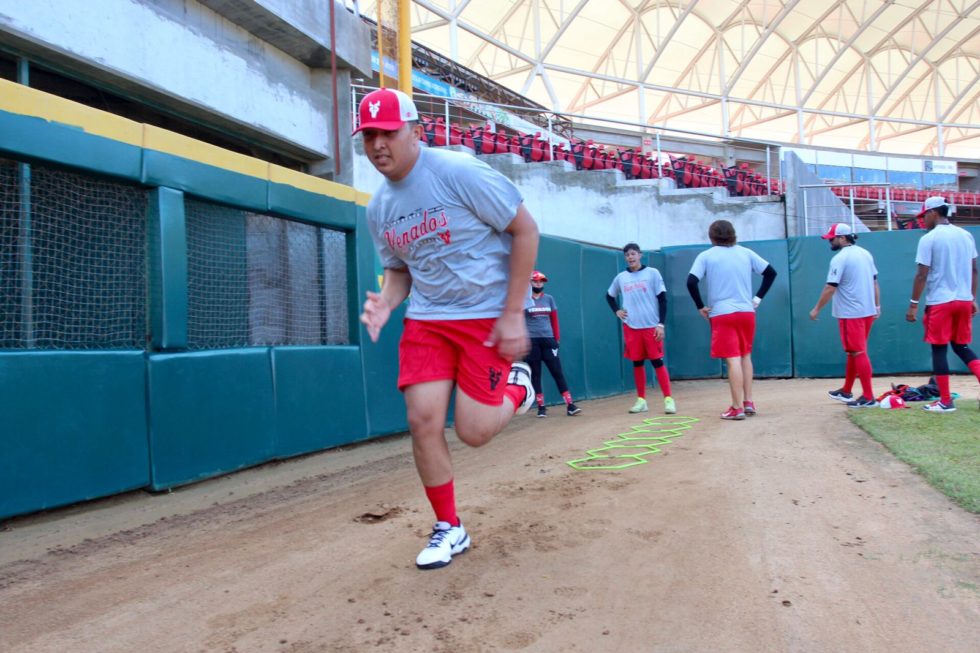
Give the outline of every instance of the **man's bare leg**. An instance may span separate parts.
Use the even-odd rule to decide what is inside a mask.
[[[731,406],[737,409],[741,409],[743,400],[743,386],[744,380],[742,364],[744,358],[738,357],[725,358],[728,371],[728,379],[732,401]]]

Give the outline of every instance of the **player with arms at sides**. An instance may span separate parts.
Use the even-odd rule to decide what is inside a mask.
[[[755,312],[777,275],[771,265],[755,252],[738,244],[734,226],[726,220],[717,220],[710,225],[708,234],[712,247],[697,255],[688,276],[687,288],[699,312],[711,325],[710,356],[726,360],[731,398],[731,405],[720,417],[726,420],[742,420],[757,413],[752,393],[752,384],[754,371],[751,356],[756,325]],[[757,293],[752,296],[752,274],[762,274],[763,280]],[[698,283],[703,279],[707,284],[708,305],[702,301]]]
[[[535,389],[537,406],[537,417],[541,418],[548,417],[544,401],[541,367],[543,361],[551,374],[566,405],[566,415],[571,416],[579,415],[582,411],[573,403],[558,353],[559,349],[560,331],[557,306],[554,299],[551,295],[544,293],[544,286],[548,279],[544,273],[536,270],[531,277],[531,305],[524,310],[530,341],[530,350],[525,360],[530,365],[532,383]]]
[[[642,264],[642,253],[637,243],[628,243],[623,249],[627,269],[619,273],[613,280],[607,291],[606,300],[612,310],[622,323],[624,338],[624,357],[632,361],[637,398],[629,413],[647,412],[645,360],[650,360],[664,396],[664,411],[667,415],[676,413],[676,403],[672,397],[669,374],[663,360],[665,332],[664,322],[666,311],[666,290],[661,273],[656,269]],[[622,297],[622,307],[618,302],[618,297]]]
[[[523,308],[528,297],[528,282],[537,253],[538,229],[513,183],[469,154],[421,148],[417,109],[410,98],[399,91],[380,89],[366,95],[359,105],[359,126],[366,156],[385,179],[367,207],[367,224],[385,270],[380,292],[368,292],[360,319],[374,342],[393,311],[411,294],[399,348],[399,389],[404,393],[415,465],[437,520],[427,545],[415,559],[420,570],[448,566],[453,556],[467,551],[471,542],[456,512],[454,473],[445,432],[449,403],[455,388],[455,432],[461,441],[476,448],[487,443],[518,413],[526,412],[535,400],[528,365],[519,361],[529,349]]]
[[[949,206],[942,196],[926,198],[921,212],[916,216],[922,218],[928,232],[919,240],[916,256],[917,268],[906,318],[910,322],[916,321],[916,313],[923,294],[926,306],[923,321],[925,332],[924,340],[931,345],[934,376],[940,393],[940,399],[925,406],[924,410],[940,413],[956,411],[951,394],[947,350],[948,345],[980,382],[980,360],[969,346],[972,339],[972,320],[978,311],[976,296],[978,281],[976,242],[969,232],[949,222]]]
[[[845,380],[843,387],[828,393],[831,398],[844,402],[851,408],[877,407],[872,385],[872,365],[867,352],[868,338],[874,322],[880,314],[880,290],[877,279],[878,272],[871,253],[855,244],[858,237],[846,223],[836,223],[821,237],[829,242],[831,250],[837,252],[831,260],[827,280],[816,304],[809,314],[811,320],[816,320],[820,311],[828,302],[832,301],[832,315],[839,320],[839,330],[842,344],[846,355]],[[855,400],[851,392],[856,377],[861,382],[862,395]]]

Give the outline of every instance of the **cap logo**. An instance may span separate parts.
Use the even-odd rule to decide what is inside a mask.
[[[376,102],[368,102],[368,108],[372,119],[376,119],[380,109],[381,101],[379,100]]]

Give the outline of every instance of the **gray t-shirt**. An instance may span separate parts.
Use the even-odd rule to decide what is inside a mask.
[[[367,206],[367,223],[385,269],[408,269],[413,280],[407,316],[414,319],[472,319],[497,317],[501,314],[506,298],[512,237],[504,231],[516,215],[522,198],[516,187],[505,177],[470,154],[423,148],[418,159],[406,178],[395,182],[386,179]]]
[[[556,304],[552,296],[543,293],[542,296],[538,298],[531,297],[531,305],[525,309],[526,322],[529,338],[553,338],[554,334],[552,324],[552,315],[557,312]]]
[[[926,305],[933,305],[956,301],[973,301],[972,286],[972,261],[978,256],[974,237],[967,231],[952,224],[940,224],[921,238],[918,244],[915,263],[929,266],[925,295]]]
[[[626,325],[634,329],[653,328],[662,321],[660,316],[657,295],[666,291],[661,273],[656,268],[644,267],[635,272],[625,270],[616,276],[607,290],[607,294],[612,297],[622,296],[621,307],[627,311]]]
[[[710,307],[709,318],[737,312],[754,312],[752,282],[752,273],[761,274],[768,266],[768,262],[752,250],[738,245],[728,247],[722,246],[714,246],[702,252],[696,258],[689,273],[707,283],[707,293],[706,306]]]
[[[875,277],[878,273],[872,255],[866,250],[856,245],[850,245],[840,249],[830,262],[827,283],[834,283],[838,284],[832,300],[832,313],[834,317],[848,319],[869,317],[877,314],[874,289]]]

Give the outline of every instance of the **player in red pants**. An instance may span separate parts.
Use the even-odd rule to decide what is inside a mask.
[[[660,271],[642,264],[642,253],[637,243],[628,243],[623,249],[627,269],[616,276],[607,291],[606,301],[622,323],[625,347],[624,356],[633,362],[634,378],[638,398],[628,412],[632,413],[647,412],[645,360],[650,360],[664,396],[664,412],[668,414],[676,413],[676,403],[672,397],[669,374],[663,360],[665,331],[663,322],[666,311],[666,289]],[[618,304],[617,297],[622,297],[622,307]]]
[[[934,196],[926,199],[918,216],[922,218],[928,233],[919,240],[916,256],[917,270],[905,319],[913,323],[924,291],[926,307],[923,319],[925,330],[924,340],[931,345],[934,375],[940,392],[940,399],[923,407],[927,411],[941,413],[956,411],[951,394],[947,350],[948,345],[980,382],[980,360],[969,346],[972,339],[972,320],[978,311],[976,296],[978,282],[976,242],[971,234],[949,222],[949,206],[942,196]]]
[[[872,366],[867,351],[867,342],[874,320],[880,315],[880,290],[877,279],[877,270],[872,255],[865,249],[855,244],[857,236],[846,223],[836,223],[821,237],[829,241],[831,249],[837,253],[831,260],[826,283],[816,304],[809,314],[811,320],[816,320],[820,311],[826,303],[832,300],[832,310],[834,317],[838,318],[841,340],[846,355],[845,382],[843,387],[828,393],[831,398],[845,402],[851,408],[877,407],[872,385]],[[851,391],[856,377],[861,382],[862,395],[855,400]]]
[[[518,361],[529,350],[524,315],[529,279],[537,253],[538,230],[513,183],[471,155],[420,147],[421,130],[415,105],[406,94],[382,88],[365,96],[358,109],[365,154],[385,179],[367,207],[367,224],[385,270],[380,293],[368,292],[360,320],[374,342],[393,312],[412,292],[399,349],[399,388],[404,393],[416,467],[437,520],[427,546],[417,555],[416,566],[424,570],[442,567],[470,547],[470,538],[457,515],[453,468],[445,433],[449,403],[455,389],[454,429],[462,442],[475,447],[484,445],[506,426],[515,413],[523,413],[535,402],[528,365]]]

